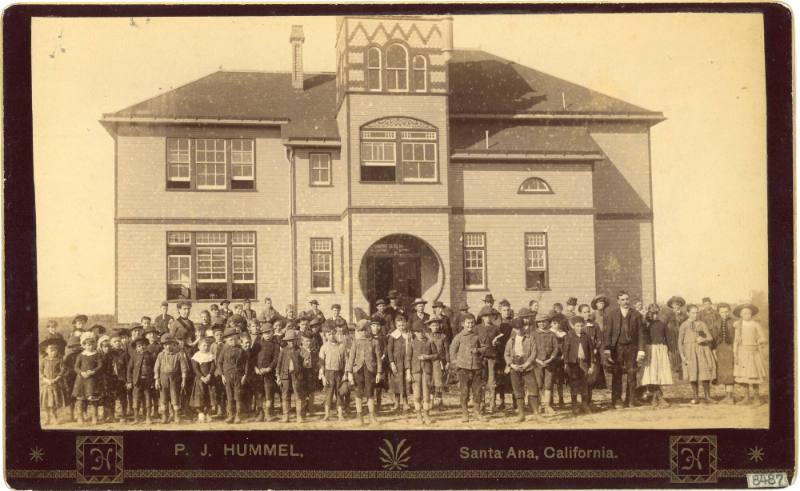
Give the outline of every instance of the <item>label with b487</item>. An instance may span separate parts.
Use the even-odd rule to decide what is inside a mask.
[[[787,487],[789,484],[786,472],[773,472],[771,473],[748,473],[746,477],[747,477],[748,488],[780,488]]]

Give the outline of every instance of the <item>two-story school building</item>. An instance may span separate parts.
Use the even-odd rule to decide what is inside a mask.
[[[452,47],[452,18],[423,16],[338,17],[335,45],[337,73],[304,72],[302,26],[287,29],[294,62],[289,72],[219,71],[101,119],[115,142],[116,315],[119,322],[128,322],[155,311],[162,300],[191,299],[194,313],[224,298],[271,298],[279,310],[291,302],[304,309],[309,298],[317,298],[325,311],[334,303],[342,304],[344,314],[370,308],[392,288],[407,296],[477,307],[487,291],[519,308],[535,297],[547,304],[574,296],[586,302],[597,293],[625,289],[646,302],[655,301],[650,144],[650,127],[663,119],[662,115],[479,50],[462,50]]]

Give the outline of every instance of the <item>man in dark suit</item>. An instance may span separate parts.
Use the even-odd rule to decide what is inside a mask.
[[[604,355],[609,364],[612,375],[612,405],[614,409],[618,409],[622,392],[622,378],[623,370],[627,375],[627,379],[624,404],[625,407],[636,406],[635,394],[636,382],[636,363],[644,359],[645,351],[644,321],[640,313],[630,306],[630,295],[624,291],[620,291],[617,296],[618,305],[607,312],[607,321],[604,344]]]
[[[429,332],[426,322],[430,317],[428,313],[424,312],[424,309],[427,302],[421,298],[416,298],[412,304],[414,311],[408,317],[409,330],[413,333],[414,332],[422,331]]]

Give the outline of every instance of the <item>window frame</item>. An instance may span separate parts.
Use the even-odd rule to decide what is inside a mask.
[[[167,301],[176,302],[182,300],[181,298],[169,298],[169,285],[183,285],[189,289],[189,296],[185,300],[202,301],[218,301],[224,298],[234,298],[234,284],[252,284],[252,298],[257,298],[258,292],[258,239],[256,230],[199,230],[195,231],[177,230],[168,230],[166,234],[165,286],[167,287]],[[199,280],[199,249],[223,249],[225,260],[225,280],[215,279]],[[234,252],[236,248],[247,249],[252,249],[253,263],[252,268],[253,280],[236,280],[234,269]],[[170,281],[170,258],[187,256],[189,260],[189,285]],[[198,296],[198,284],[218,284],[225,283],[226,293],[224,297],[216,298],[202,298]],[[198,234],[222,234],[225,242],[215,241],[199,243],[197,239]],[[247,234],[250,238],[249,242],[234,241],[234,234]],[[188,237],[188,243],[184,240],[170,242],[171,234],[180,234],[181,238]],[[181,253],[170,253],[170,248],[181,249]],[[188,254],[184,252],[188,249]]]
[[[417,54],[413,56],[411,64],[412,77],[411,78],[414,82],[413,92],[428,92],[428,61],[426,56],[421,54]],[[417,72],[421,72],[422,76],[423,84],[421,88],[417,87],[415,74],[416,76]],[[423,64],[422,68],[416,68],[416,63],[417,59],[422,60]]]
[[[549,239],[547,230],[539,230],[537,231],[529,231],[523,233],[523,269],[525,288],[526,291],[550,291],[549,274],[550,270],[549,265]],[[529,271],[544,271],[544,284],[539,288],[529,286],[527,277],[528,273],[528,250],[536,250],[543,251],[544,255],[544,267],[541,269],[532,269]],[[528,236],[539,235],[544,236],[544,245],[528,245]]]
[[[369,126],[381,120],[377,120],[363,126],[359,131],[360,167],[359,182],[366,184],[440,184],[439,168],[440,164],[439,130],[428,123],[421,122],[431,127],[427,128],[413,128],[391,127],[375,129],[370,129]],[[392,144],[394,155],[393,161],[387,160],[365,160],[364,151],[365,145]],[[433,161],[419,160],[404,160],[404,149],[406,145],[417,145],[423,145],[423,157],[425,146],[432,146]],[[405,164],[412,162],[418,165],[429,162],[433,165],[433,174],[432,178],[406,177]],[[364,178],[364,167],[394,167],[394,179],[372,180]],[[379,136],[371,136],[370,133],[375,133]]]
[[[541,178],[534,176],[525,179],[518,188],[518,194],[553,194],[552,186],[548,182]],[[540,183],[544,185],[544,189],[525,189],[525,185],[532,182]]]
[[[386,88],[387,92],[401,93],[410,92],[410,82],[409,78],[410,64],[410,56],[409,49],[403,44],[395,42],[386,47],[385,65],[386,75]],[[403,52],[404,56],[404,65],[401,67],[389,67],[389,58],[390,50],[395,47],[399,47]],[[391,88],[390,80],[394,79],[395,84],[399,87],[400,77],[403,73],[405,78],[405,88]]]
[[[367,91],[372,92],[379,92],[383,90],[383,52],[378,46],[371,46],[367,48],[366,55],[366,78],[365,83]],[[378,78],[378,84],[377,88],[370,88],[370,72],[377,72]],[[370,52],[377,52],[377,67],[370,65]]]
[[[187,186],[175,186],[170,189],[186,189],[191,188],[191,184],[193,177],[192,166],[192,138],[179,138],[168,137],[165,142],[166,148],[166,185],[169,189],[171,183],[188,183]],[[178,142],[178,147],[177,152],[183,152],[180,148],[180,143],[184,141],[187,145],[186,153],[189,160],[185,162],[179,161],[173,161],[171,158],[170,142]],[[180,177],[171,177],[171,170],[173,165],[186,166],[188,169],[188,175],[186,178]]]
[[[308,157],[309,163],[309,187],[333,187],[332,174],[332,157],[330,152],[310,152]],[[327,181],[315,181],[314,176],[314,157],[318,157],[323,156],[327,157],[327,173],[328,177]]]
[[[486,232],[462,232],[462,261],[463,287],[465,291],[486,291],[489,289],[488,280],[488,257],[487,236]],[[483,264],[481,269],[483,281],[482,285],[472,285],[468,284],[467,269],[477,270],[477,268],[467,268],[467,251],[481,251]],[[467,246],[467,236],[469,235],[482,236],[482,246]]]
[[[169,192],[256,192],[257,172],[257,163],[256,138],[242,137],[231,137],[217,138],[170,136],[165,138],[165,190]],[[218,186],[198,185],[198,165],[219,165],[215,163],[198,163],[197,154],[197,140],[220,140],[224,142],[224,159],[223,168],[225,173],[224,186]],[[171,140],[189,140],[189,179],[176,179],[170,178],[170,166],[176,163],[170,160],[170,144]],[[251,152],[252,156],[252,178],[233,177],[232,153],[237,151],[232,150],[234,141],[251,141],[252,148]]]
[[[309,269],[310,277],[309,290],[314,293],[335,293],[334,282],[334,245],[332,237],[311,237],[309,240],[309,249],[310,253],[309,258]],[[314,287],[314,276],[315,272],[314,267],[314,255],[323,255],[328,257],[329,262],[328,275],[329,287],[325,288]],[[315,250],[315,241],[326,241],[331,248],[327,251]],[[320,271],[324,273],[326,271]]]

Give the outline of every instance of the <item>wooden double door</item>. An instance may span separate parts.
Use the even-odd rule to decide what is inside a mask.
[[[420,255],[392,255],[390,256],[373,256],[368,259],[369,289],[367,295],[372,309],[377,299],[387,300],[389,290],[396,290],[402,295],[405,303],[411,302],[414,298],[421,297]]]

